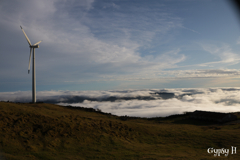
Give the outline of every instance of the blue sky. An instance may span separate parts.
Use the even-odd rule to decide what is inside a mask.
[[[158,88],[195,88],[218,87],[239,87],[240,61],[240,20],[231,4],[226,0],[133,0],[129,1],[117,0],[85,0],[77,1],[53,0],[29,1],[25,0],[17,1],[0,1],[0,92],[21,91],[31,91],[31,74],[27,74],[29,55],[29,49],[28,44],[20,28],[22,26],[32,43],[43,40],[36,52],[37,91],[60,90],[106,90]]]

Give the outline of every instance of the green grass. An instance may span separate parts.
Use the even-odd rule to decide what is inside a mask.
[[[58,159],[77,159],[81,160],[90,159],[114,159],[118,160],[127,159],[152,160],[167,159],[240,159],[240,151],[238,152],[240,141],[240,123],[226,124],[216,124],[209,122],[189,119],[188,114],[171,116],[164,118],[146,118],[120,117],[99,112],[94,112],[90,109],[65,107],[51,104],[39,103],[36,104],[0,102],[0,155],[10,160],[33,159],[53,160]],[[231,149],[231,145],[237,147],[237,154],[232,155],[216,157],[206,152],[209,147]],[[240,113],[235,114],[240,118]]]

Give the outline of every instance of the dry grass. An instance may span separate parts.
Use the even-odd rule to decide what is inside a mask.
[[[157,118],[149,119],[139,118],[119,117],[89,110],[69,108],[46,103],[29,104],[0,102],[0,150],[6,159],[42,159],[46,160],[57,159],[120,159],[138,159],[142,160],[173,159],[240,159],[240,152],[234,155],[215,157],[211,154],[206,153],[209,147],[220,148],[229,148],[232,146],[240,147],[240,123],[226,125],[216,124],[187,119],[187,115],[181,115],[168,118]]]

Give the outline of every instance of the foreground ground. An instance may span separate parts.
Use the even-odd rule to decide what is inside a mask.
[[[87,159],[104,159],[108,160],[115,159],[137,159],[142,160],[199,159],[240,159],[240,124],[236,122],[229,124],[216,124],[189,119],[188,114],[172,116],[164,118],[155,118],[149,119],[125,117],[118,117],[110,114],[106,114],[89,109],[79,108],[72,108],[42,103],[33,104],[0,102],[0,159],[38,159],[50,160],[55,159],[78,159],[82,160]],[[220,148],[230,149],[230,154],[226,157],[222,154],[216,157],[212,154],[207,153],[208,148],[222,149]],[[231,146],[237,147],[237,154],[231,154]],[[235,113],[240,120],[240,113]]]

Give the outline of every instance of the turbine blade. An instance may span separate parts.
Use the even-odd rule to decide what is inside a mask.
[[[22,30],[30,46],[31,46],[31,43],[29,39],[21,26],[20,27]]]
[[[33,46],[37,45],[42,42],[42,40],[38,42],[33,45]]]
[[[29,60],[28,73],[29,75],[30,69],[31,57],[32,49],[31,47],[30,50],[30,55]]]

